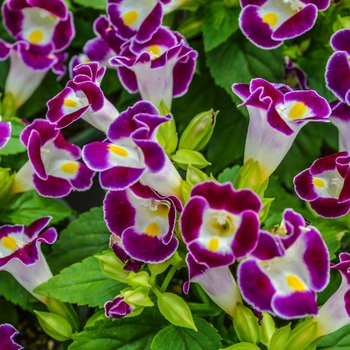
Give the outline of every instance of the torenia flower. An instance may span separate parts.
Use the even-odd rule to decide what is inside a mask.
[[[3,148],[7,143],[11,136],[11,123],[9,122],[1,122],[1,115],[0,118],[0,148]]]
[[[260,78],[251,80],[250,85],[239,83],[232,85],[233,92],[237,95],[244,101],[240,106],[247,106],[250,117],[250,121],[246,140],[244,158],[245,163],[250,159],[257,161],[260,167],[262,175],[262,183],[271,175],[283,159],[290,148],[301,128],[310,121],[328,121],[327,117],[330,115],[331,110],[326,100],[318,95],[315,91],[310,90],[306,91],[294,91],[286,85],[270,83]]]
[[[220,184],[213,182],[205,182],[195,186],[191,192],[191,197],[189,201],[186,205],[180,218],[181,228],[184,242],[186,243],[189,251],[196,262],[211,268],[230,265],[235,262],[235,258],[243,258],[254,249],[258,241],[259,228],[260,224],[258,214],[261,207],[261,203],[259,198],[255,193],[250,190],[241,190],[237,191],[232,187],[231,183]]]
[[[140,180],[161,194],[166,195],[178,195],[180,190],[181,181],[181,177],[157,141],[156,136],[160,124],[170,120],[170,115],[165,117],[159,116],[159,112],[151,103],[144,101],[140,101],[120,114],[120,115],[110,126],[107,132],[107,138],[109,139],[104,142],[94,142],[83,147],[83,159],[92,170],[100,171],[100,183],[103,188],[113,190],[123,190]]]
[[[41,301],[45,303],[46,298],[33,293],[33,290],[39,285],[45,282],[53,276],[40,247],[40,243],[53,244],[57,238],[57,233],[54,228],[50,228],[39,234],[48,224],[51,219],[50,217],[44,217],[35,221],[25,228],[23,225],[5,225],[0,228],[0,270],[4,270],[12,274],[15,279],[29,292]]]
[[[150,101],[159,108],[162,100],[170,111],[173,97],[178,97],[185,94],[192,79],[195,68],[195,60],[197,56],[197,52],[190,48],[180,34],[175,33],[164,27],[160,27],[150,40],[141,44],[134,40],[122,46],[120,54],[110,60],[110,64],[117,67],[119,78],[126,89],[131,93],[140,92],[142,99]]]
[[[54,124],[57,129],[63,128],[69,125],[80,117],[101,131],[106,132],[111,122],[117,118],[119,114],[115,107],[106,99],[100,87],[101,81],[105,72],[105,66],[99,69],[97,61],[84,64],[80,64],[73,69],[74,75],[73,79],[69,81],[64,89],[56,96],[47,102],[48,110],[46,117],[50,122]]]
[[[175,10],[181,6],[188,2],[188,0],[171,0],[167,2],[163,1],[162,6],[163,10],[163,14],[167,14]]]
[[[338,289],[319,310],[319,314],[313,318],[313,321],[317,323],[317,331],[315,338],[334,332],[350,323],[350,254],[346,253],[342,253],[339,255],[340,261],[338,264],[331,266],[331,268],[336,269],[341,273],[342,279],[341,285]]]
[[[240,15],[239,22],[242,31],[247,38],[256,45],[265,49],[269,49],[277,47],[281,45],[285,39],[290,39],[301,35],[311,29],[315,24],[317,17],[317,12],[326,10],[330,4],[330,0],[241,0],[242,11]]]
[[[54,126],[47,121],[38,119],[24,129],[20,137],[21,142],[28,148],[29,161],[19,170],[15,177],[13,192],[16,193],[35,189],[43,196],[54,197],[54,198],[66,196],[73,189],[81,191],[88,189],[92,184],[92,178],[94,174],[86,165],[78,161],[81,152],[79,147],[69,143],[64,139],[60,131],[54,129]]]
[[[244,298],[258,310],[271,312],[282,318],[288,319],[302,317],[309,315],[316,315],[318,311],[315,292],[319,292],[325,288],[329,279],[329,254],[320,234],[317,229],[311,226],[307,226],[302,216],[288,208],[284,213],[284,223],[287,235],[283,237],[271,234],[261,230],[259,241],[256,248],[247,259],[240,263],[238,270],[238,284]]]
[[[327,218],[334,218],[346,215],[350,210],[350,167],[349,169],[350,156],[348,152],[340,152],[332,155],[320,158],[313,163],[310,168],[303,171],[294,178],[294,182],[295,190],[299,197],[309,202],[312,209],[318,214]]]
[[[178,246],[178,241],[173,235],[176,222],[176,212],[183,210],[179,199],[174,196],[166,197],[158,194],[148,187],[137,182],[136,184],[122,191],[109,191],[104,201],[104,217],[110,231],[120,238],[120,245],[127,255],[133,259],[148,263],[160,263],[171,257],[175,252]]]
[[[113,301],[107,301],[104,305],[105,312],[105,316],[109,318],[121,318],[132,312],[133,310],[130,305],[126,303],[122,297],[116,296]]]
[[[12,325],[8,324],[1,324],[0,327],[0,340],[1,338],[0,350],[20,350],[24,348],[18,344],[14,342],[14,339],[19,333]]]

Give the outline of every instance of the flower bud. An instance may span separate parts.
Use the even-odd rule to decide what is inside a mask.
[[[276,331],[271,338],[269,350],[285,350],[290,334],[291,330],[290,328],[290,324],[287,325],[277,330]]]
[[[9,175],[11,169],[7,168],[0,168],[0,181],[1,185],[0,190],[0,207],[9,206],[16,199],[17,199],[18,195],[16,195],[12,194],[12,189],[15,177],[15,174]]]
[[[216,122],[216,117],[218,112],[216,113],[212,110],[208,110],[210,111],[203,112],[199,114],[194,117],[186,128],[181,136],[179,143],[179,149],[184,149],[188,150],[199,151],[203,149],[209,141],[213,133]]]
[[[306,348],[315,338],[316,333],[317,329],[317,324],[311,320],[307,321],[305,321],[298,325],[291,333],[285,349],[288,350],[302,350]]]
[[[150,299],[148,295],[150,290],[149,288],[143,287],[141,286],[135,289],[130,288],[124,289],[120,294],[120,298],[124,298],[124,302],[128,304],[133,308],[131,309],[135,309],[140,306],[146,307],[150,307],[154,306],[154,304]]]
[[[194,186],[199,183],[207,181],[209,181],[209,176],[200,170],[190,164],[191,165],[188,165],[186,176],[186,180],[193,186]]]
[[[109,252],[109,253],[94,255],[96,259],[98,259],[100,267],[103,273],[104,273],[111,278],[116,280],[122,283],[127,283],[127,279],[129,275],[129,272],[124,270],[124,266],[125,264],[116,256],[114,252]]]
[[[12,93],[8,91],[8,92],[5,93],[2,103],[2,109],[1,113],[4,118],[7,118],[16,116],[16,106],[15,99]]]
[[[240,341],[244,342],[248,342],[254,344],[259,343],[261,335],[260,333],[261,331],[257,319],[251,310],[246,307],[242,304],[238,304],[234,310],[233,313],[234,324],[234,328],[238,337]]]
[[[138,272],[136,273],[132,271],[131,271],[127,279],[127,284],[136,289],[137,288],[140,286],[142,286],[150,289],[152,287],[149,283],[149,274],[145,271]]]
[[[72,305],[68,303],[64,303],[58,300],[48,297],[47,300],[47,304],[46,304],[50,312],[61,316],[68,321],[74,331],[78,331],[79,329],[79,321],[78,316]]]
[[[186,170],[189,164],[190,164],[200,169],[212,164],[205,159],[205,158],[202,154],[196,151],[184,149],[180,149],[172,156],[172,160],[181,168],[185,170]]]
[[[276,329],[275,327],[275,323],[272,317],[269,313],[265,312],[262,312],[263,316],[261,328],[261,343],[262,343],[268,347],[272,336],[275,333]]]
[[[223,350],[260,350],[260,348],[254,344],[245,342],[239,342],[241,343],[234,344],[224,349],[220,349]]]
[[[188,182],[186,181],[182,181],[181,186],[181,196],[183,200],[183,203],[187,203],[189,201],[190,197],[190,193],[193,186]]]

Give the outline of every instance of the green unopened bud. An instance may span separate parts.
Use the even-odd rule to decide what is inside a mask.
[[[186,302],[179,296],[175,294],[167,292],[163,293],[154,288],[153,291],[157,295],[158,301],[157,303],[159,310],[166,319],[171,323],[175,325],[183,327],[192,329],[197,331],[196,327],[193,320],[192,314]]]
[[[150,271],[152,276],[156,276],[164,272],[170,265],[174,265],[179,263],[183,260],[182,259],[179,255],[178,252],[175,252],[175,254],[165,261],[161,263],[155,264],[148,264],[148,267]]]
[[[184,149],[180,149],[172,156],[172,160],[181,168],[185,170],[186,170],[189,164],[190,164],[200,169],[205,167],[211,164],[205,158],[201,153],[196,151]]]
[[[182,181],[181,186],[181,195],[183,199],[183,203],[187,203],[189,201],[190,197],[190,193],[193,186],[188,182],[186,181]]]
[[[59,315],[52,313],[48,312],[44,312],[34,311],[37,316],[39,322],[44,331],[50,336],[54,339],[60,341],[65,341],[71,338],[72,332],[72,327],[66,319]]]
[[[336,20],[333,22],[332,27],[333,31],[335,32],[341,29],[350,28],[350,16],[342,16],[338,15]]]
[[[244,342],[248,342],[253,344],[257,344],[260,340],[261,336],[260,332],[261,332],[259,324],[258,326],[258,321],[253,312],[242,304],[238,304],[233,312],[234,324],[234,328],[238,337],[240,341]]]
[[[103,309],[104,310],[100,310],[91,316],[87,321],[84,327],[84,328],[91,327],[98,321],[107,319],[105,315],[105,310]]]
[[[268,347],[273,334],[274,334],[276,329],[275,327],[275,323],[272,317],[269,313],[265,312],[262,312],[263,316],[261,328],[261,343],[262,343]]]
[[[263,198],[262,201],[262,207],[259,213],[259,216],[260,222],[264,222],[269,212],[271,205],[274,200],[274,198]]]
[[[256,194],[262,185],[262,181],[261,170],[258,162],[253,160],[254,159],[249,159],[241,168],[235,179],[234,183],[234,187],[237,189],[248,188],[253,190]]]
[[[120,297],[123,297],[125,302],[131,306],[134,309],[141,306],[146,307],[150,307],[154,306],[154,304],[150,299],[148,295],[150,290],[149,288],[143,287],[142,286],[135,289],[135,290],[131,288],[128,288],[124,290],[120,293]]]
[[[178,29],[179,32],[188,39],[188,40],[197,36],[202,32],[202,21],[197,20],[196,17],[192,16],[182,22]]]
[[[260,348],[254,344],[245,342],[239,342],[241,343],[234,344],[224,349],[220,349],[223,350],[260,350]]]
[[[78,331],[79,329],[79,321],[78,316],[72,305],[68,303],[64,303],[58,300],[48,297],[47,300],[47,304],[46,304],[50,312],[61,316],[68,321],[74,331]]]
[[[149,284],[149,275],[146,271],[142,271],[137,273],[131,271],[127,279],[127,283],[135,289],[141,286],[148,288],[152,288],[152,285]]]
[[[209,176],[200,170],[190,164],[187,169],[186,178],[187,181],[193,186],[194,186],[199,183],[207,181],[209,181]]]
[[[103,273],[104,273],[111,278],[114,279],[123,283],[127,283],[127,279],[129,275],[129,272],[124,270],[124,266],[125,264],[116,256],[114,252],[110,252],[108,253],[94,255],[96,259],[98,259],[100,267]]]
[[[14,97],[11,92],[6,92],[3,99],[2,104],[2,116],[5,120],[7,118],[14,117],[16,114],[16,105]]]
[[[216,122],[216,117],[218,112],[216,113],[212,110],[200,113],[194,117],[186,128],[181,136],[179,143],[179,149],[184,149],[198,151],[202,150],[206,145],[209,141],[213,133]]]
[[[3,207],[11,205],[13,201],[17,199],[18,195],[16,195],[12,194],[12,190],[14,182],[15,176],[15,174],[10,175],[10,173],[11,169],[7,168],[0,168],[0,184],[1,182],[0,191],[0,207]]]
[[[286,346],[285,350],[304,350],[315,338],[316,333],[317,329],[317,324],[311,320],[300,323],[291,333],[289,339]]]
[[[290,328],[290,324],[287,325],[277,330],[276,331],[271,338],[269,350],[285,350],[290,334],[291,330]]]

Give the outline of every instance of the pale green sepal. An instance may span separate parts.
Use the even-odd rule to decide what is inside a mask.
[[[291,331],[290,324],[287,325],[277,330],[276,331],[271,338],[269,350],[285,350]]]
[[[129,274],[129,272],[124,270],[124,268],[125,264],[116,256],[114,252],[109,252],[107,253],[93,255],[99,262],[100,267],[103,273],[113,279],[126,284]]]
[[[95,323],[100,320],[104,320],[108,318],[105,315],[105,310],[103,309],[98,311],[89,318],[86,323],[84,327],[85,328],[91,327],[94,326]]]
[[[9,118],[16,116],[16,105],[14,97],[11,92],[6,92],[3,99],[2,104],[2,113],[3,121],[5,121]]]
[[[340,16],[338,13],[337,19],[333,22],[332,27],[333,31],[335,32],[341,29],[350,28],[350,16]]]
[[[126,283],[136,289],[137,288],[140,286],[142,286],[150,289],[152,286],[149,282],[149,278],[150,278],[149,274],[145,271],[138,272],[136,273],[132,271],[131,271],[128,276],[127,281]]]
[[[209,165],[211,165],[211,163],[207,161],[203,155],[199,152],[191,150],[181,149],[179,149],[171,158],[179,167],[185,170],[187,170],[188,165],[190,164],[200,169],[205,167]]]
[[[257,344],[260,340],[261,336],[261,330],[257,319],[251,310],[246,307],[242,304],[238,304],[234,309],[233,314],[234,328],[238,337],[241,342],[248,342],[253,344]]]
[[[261,223],[264,222],[269,212],[271,205],[274,200],[274,198],[263,198],[262,201],[262,207],[259,213],[259,218]]]
[[[190,164],[187,169],[186,175],[186,179],[191,186],[195,186],[196,184],[201,183],[207,181],[209,181],[209,176],[203,172],[192,165]]]
[[[37,316],[39,322],[44,331],[50,336],[54,339],[58,341],[65,341],[70,339],[72,335],[72,327],[66,319],[59,315],[53,313],[36,311],[34,309],[34,312]]]
[[[252,190],[257,193],[262,184],[261,180],[262,180],[261,170],[258,162],[253,160],[254,159],[249,159],[240,169],[235,179],[234,183],[234,187],[237,189],[248,188]]]
[[[120,294],[120,297],[123,297],[125,302],[131,306],[134,309],[141,306],[146,307],[150,307],[154,306],[154,304],[150,299],[148,295],[151,288],[147,288],[141,286],[135,289],[135,290],[131,288],[127,288],[123,290]]]
[[[171,323],[177,326],[179,326],[192,329],[197,331],[196,327],[193,320],[192,314],[186,302],[179,296],[175,294],[167,292],[161,293],[154,288],[153,290],[157,296],[158,300],[157,304],[159,309],[163,316]]]
[[[309,344],[304,350],[316,350],[317,348],[318,343],[319,343],[322,338],[323,337],[320,337],[316,339]]]
[[[12,190],[15,178],[15,174],[10,174],[11,169],[7,168],[0,168],[0,185],[1,183],[0,190],[0,207],[4,207],[9,206],[17,199],[19,195],[17,194],[12,194]]]
[[[261,343],[265,345],[269,348],[270,341],[272,337],[276,330],[275,323],[272,317],[269,313],[263,311],[263,315],[261,327]]]
[[[242,342],[240,343],[234,344],[226,348],[219,350],[260,350],[260,348],[254,344],[246,342]]]
[[[47,307],[50,312],[61,316],[68,321],[74,331],[78,331],[79,329],[79,319],[77,314],[75,310],[71,304],[62,302],[58,300],[48,297],[47,300],[47,304],[46,302]]]
[[[168,108],[163,99],[162,99],[158,107],[159,113],[162,116],[166,116],[171,113],[170,109]],[[176,133],[176,130],[175,131]]]
[[[162,273],[171,265],[175,265],[179,263],[182,259],[179,255],[177,251],[176,250],[175,254],[165,261],[161,263],[155,264],[148,264],[148,267],[151,273],[152,277],[154,277]]]
[[[182,181],[181,186],[181,193],[183,200],[183,204],[187,203],[189,201],[190,197],[190,193],[192,189],[193,186],[188,182],[186,181]]]
[[[317,325],[313,320],[309,320],[301,323],[291,332],[289,339],[286,346],[285,350],[304,350],[315,338],[315,337],[317,330]]]
[[[179,141],[179,149],[184,149],[198,151],[202,150],[206,145],[209,141],[213,133],[215,127],[216,121],[217,111],[216,113],[212,110],[208,110],[210,111],[203,112],[195,116],[190,122],[182,134]]]

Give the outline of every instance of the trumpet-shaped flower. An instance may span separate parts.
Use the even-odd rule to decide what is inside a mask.
[[[312,209],[318,214],[327,218],[334,218],[346,215],[350,210],[350,167],[349,169],[350,156],[348,152],[341,152],[317,159],[310,167],[299,174],[294,179],[295,190],[299,197],[309,202]]]
[[[294,141],[299,131],[304,125],[310,121],[328,121],[331,110],[326,100],[318,95],[315,91],[310,90],[306,91],[294,91],[288,86],[281,84],[272,84],[260,78],[251,80],[250,85],[240,83],[232,85],[233,92],[237,95],[244,101],[240,106],[247,106],[250,117],[250,121],[246,141],[244,157],[245,164],[250,159],[257,161],[260,167],[262,175],[261,181],[264,182],[274,171],[283,159]]]
[[[0,350],[20,350],[24,348],[15,342],[14,339],[19,333],[12,325],[8,324],[1,324],[0,327],[0,340],[1,338]]]
[[[236,191],[230,182],[222,185],[214,182],[205,182],[195,186],[191,192],[191,197],[184,209],[180,219],[181,228],[184,242],[195,261],[210,268],[215,268],[232,264],[236,258],[243,258],[255,248],[258,241],[259,229],[260,224],[258,214],[261,207],[261,203],[259,198],[255,193],[250,190],[242,190]]]
[[[173,97],[178,97],[185,94],[192,79],[195,68],[195,60],[197,56],[197,52],[190,48],[180,34],[172,32],[168,29],[164,27],[160,27],[150,40],[141,44],[137,41],[133,40],[121,47],[120,54],[110,60],[110,64],[117,67],[119,78],[126,89],[131,93],[140,92],[142,99],[150,101],[159,108],[162,100],[170,111]]]
[[[151,103],[144,101],[140,101],[120,114],[118,118],[111,124],[107,132],[107,140],[103,142],[94,142],[83,147],[83,159],[91,169],[100,172],[100,183],[103,188],[113,190],[123,190],[140,180],[158,192],[165,195],[178,195],[181,183],[181,177],[162,148],[158,143],[156,137],[159,125],[171,119],[170,115],[164,117],[160,116],[158,111]]]
[[[330,103],[332,108],[332,112],[330,117],[330,121],[337,127],[339,133],[338,142],[339,147],[339,151],[346,151],[350,153],[350,140],[349,136],[350,126],[350,105],[344,102],[338,101],[334,101]]]
[[[19,171],[15,177],[13,192],[16,193],[35,189],[43,196],[54,197],[54,198],[66,196],[73,189],[81,191],[87,190],[92,184],[92,178],[94,174],[85,164],[78,162],[81,152],[79,147],[69,143],[64,139],[60,131],[54,129],[54,126],[47,121],[38,119],[24,129],[20,137],[21,142],[27,147],[28,151],[29,160]]]
[[[56,96],[47,102],[48,110],[46,117],[58,129],[64,128],[72,123],[80,117],[101,131],[106,132],[111,122],[117,118],[119,114],[115,107],[105,98],[100,86],[101,81],[105,72],[105,67],[98,69],[98,62],[91,62],[84,64],[80,64],[73,69],[74,75],[73,79],[69,81],[64,89]]]
[[[139,183],[137,183],[125,190],[108,192],[104,201],[104,217],[110,231],[120,238],[120,246],[130,258],[147,263],[159,263],[164,261],[174,254],[178,246],[178,241],[173,235],[176,222],[176,213],[182,209],[180,201],[174,196],[166,197],[158,194],[148,187]]]
[[[252,42],[259,47],[266,49],[270,49],[280,46],[285,39],[290,39],[301,35],[311,29],[315,24],[317,17],[317,12],[326,10],[330,4],[330,0],[239,0],[243,9],[240,15],[239,22],[240,27],[245,36]]]
[[[11,123],[9,122],[1,122],[1,115],[0,118],[0,148],[3,148],[7,143],[11,136]]]
[[[27,227],[20,225],[5,225],[0,228],[0,270],[4,270],[12,274],[15,279],[29,292],[41,301],[45,302],[45,298],[34,293],[33,290],[39,285],[45,282],[53,276],[40,247],[40,243],[53,244],[57,238],[57,231],[53,228],[46,229],[41,235],[40,233],[48,224],[51,219],[50,217],[44,217],[33,222]]]
[[[310,315],[316,315],[318,311],[315,292],[319,292],[325,288],[329,279],[329,254],[326,246],[318,230],[311,226],[307,226],[302,216],[288,208],[284,213],[284,219],[287,235],[283,237],[271,234],[261,230],[259,241],[256,248],[247,259],[241,262],[238,268],[238,284],[244,298],[258,310],[271,312],[282,318],[290,319]]]

